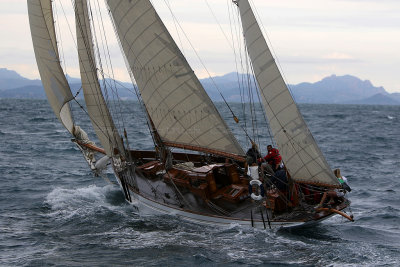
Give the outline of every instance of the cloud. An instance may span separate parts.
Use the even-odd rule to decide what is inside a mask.
[[[333,74],[351,74],[378,81],[388,89],[392,87],[398,90],[398,70],[400,37],[398,33],[400,26],[400,0],[285,0],[277,1],[251,0],[267,31],[279,59],[296,81],[306,81],[309,77],[305,70],[317,77]],[[176,17],[211,74],[223,74],[235,70],[236,61],[229,43],[221,33],[220,26],[230,40],[232,32],[230,26],[232,17],[237,11],[231,1],[207,0],[217,18],[213,16],[204,1],[168,0]],[[17,71],[31,78],[38,78],[29,28],[26,0],[0,0],[0,33],[3,38],[0,43],[0,65]],[[76,62],[76,48],[70,32],[75,33],[73,14],[70,0],[53,1],[56,13],[57,29],[61,28],[60,40],[63,57],[63,64],[68,61],[72,63],[67,69],[68,73],[75,76],[79,75]],[[178,44],[183,46],[185,55],[195,71],[201,77],[208,76],[181,31],[177,36],[176,29],[180,27],[174,22],[165,1],[152,1],[160,15]],[[106,25],[111,32],[107,37],[112,59],[118,59],[118,63],[113,61],[117,77],[123,80],[129,80],[128,75],[124,72],[125,64],[119,55],[119,46],[116,41],[112,41],[113,29]],[[233,29],[234,37],[241,35],[240,25]],[[70,21],[70,27],[64,23],[65,16]],[[103,13],[104,20],[108,22],[107,13]],[[65,9],[66,16],[61,9]],[[217,19],[221,26],[216,24]]]
[[[332,61],[339,62],[360,62],[362,61],[348,54],[344,53],[336,52],[335,52],[322,56],[322,60]]]
[[[319,56],[301,57],[303,56],[285,56],[278,60],[285,64],[328,64],[349,63],[361,63],[364,61],[344,53],[334,52],[325,55]]]

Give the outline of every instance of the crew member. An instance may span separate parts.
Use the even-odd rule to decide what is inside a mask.
[[[258,150],[257,144],[253,142],[252,143],[252,147],[247,151],[246,156],[247,165],[252,166],[252,164],[257,163],[261,156],[260,152]]]
[[[268,153],[264,158],[264,159],[270,166],[275,173],[280,167],[281,161],[282,163],[282,158],[280,154],[278,149],[272,147],[272,145],[268,145],[267,148]],[[262,164],[262,166],[264,169],[268,167],[268,166]]]

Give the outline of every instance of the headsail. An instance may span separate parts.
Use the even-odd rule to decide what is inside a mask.
[[[194,150],[219,152],[238,155],[244,155],[243,150],[224,121],[176,44],[149,0],[133,0],[129,1],[113,0],[107,0],[108,4],[126,57],[135,78],[147,111],[162,140],[166,145],[192,149]]]
[[[88,12],[87,1],[85,0],[75,0],[75,11],[77,38],[79,61],[82,84],[87,110],[94,129],[102,145],[108,156],[114,155],[114,148],[117,148],[121,151],[123,151],[123,147],[121,139],[115,126],[105,101],[99,84],[96,67]]]
[[[73,96],[63,71],[61,67],[58,53],[56,36],[54,27],[54,23],[51,0],[28,0],[28,10],[32,39],[37,63],[41,78],[48,100],[56,115],[70,133],[73,134],[74,124],[68,102],[73,99]]]
[[[273,137],[277,144],[286,166],[294,180],[314,183],[338,186],[339,182],[332,172],[327,162],[315,141],[296,105],[284,81],[264,38],[248,1],[249,0],[239,0],[235,2],[239,7],[244,35],[248,51],[259,87],[264,108],[268,118]]]

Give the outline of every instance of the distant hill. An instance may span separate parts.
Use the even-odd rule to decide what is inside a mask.
[[[0,92],[5,90],[35,85],[37,86],[41,86],[41,81],[39,80],[31,80],[23,77],[16,72],[5,68],[0,68]]]
[[[332,75],[314,83],[302,83],[295,85],[288,85],[297,103],[315,103],[338,104],[366,104],[389,105],[400,105],[400,93],[389,94],[383,87],[376,87],[368,80],[364,81],[354,76],[348,75],[340,76]],[[243,74],[230,73],[223,76],[213,77],[213,79],[226,99],[229,101],[240,101],[240,97],[237,80],[246,81],[248,76]],[[222,99],[210,79],[205,79],[201,81],[210,96],[214,100],[222,101]]]
[[[400,102],[400,93],[393,93],[389,95],[391,96],[390,97],[395,100],[399,102]]]
[[[350,75],[340,76],[332,75],[321,80],[315,83],[301,83],[297,85],[290,85],[293,94],[296,101],[302,103],[353,103],[358,102],[363,99],[371,97],[378,94],[385,95],[389,95],[383,87],[374,87],[369,80],[363,81],[356,77]]]
[[[377,94],[376,94],[367,98],[362,99],[358,100],[353,100],[346,103],[345,101],[345,104],[359,104],[378,105],[399,105],[400,103],[400,102],[396,100],[389,96],[390,95],[384,94],[379,93]]]
[[[14,98],[37,99],[45,99],[46,95],[40,80],[31,80],[23,77],[13,70],[9,70],[4,68],[0,68],[0,98]],[[119,97],[123,99],[128,98],[135,98],[134,94],[132,93],[133,87],[131,83],[127,83],[121,82],[116,81],[116,83],[109,79],[105,79],[107,84],[112,84],[117,86],[118,90]],[[81,82],[79,78],[75,78],[68,75],[66,75],[73,95],[75,95],[81,87]],[[78,98],[83,98],[83,93],[79,93]]]
[[[46,98],[46,95],[42,85],[27,85],[29,86],[24,86],[19,88],[13,89],[9,89],[1,91],[0,92],[0,98],[8,98],[29,99],[42,99]]]
[[[201,79],[200,81],[208,94],[213,101],[221,101],[223,100],[219,92],[221,92],[225,99],[229,102],[241,102],[241,98],[238,81],[242,84],[247,82],[249,75],[247,74],[240,74],[236,72],[232,72],[221,76],[217,76],[210,78]],[[217,85],[218,89],[214,86]]]
[[[289,86],[296,102],[301,103],[359,104],[394,105],[400,105],[400,93],[389,94],[383,87],[376,87],[368,80],[364,81],[354,76],[348,75],[340,76],[332,75],[314,83],[308,83],[306,82]],[[214,101],[222,101],[221,93],[228,102],[240,102],[241,98],[238,81],[239,81],[241,90],[247,86],[248,81],[254,82],[254,78],[246,74],[239,74],[234,72],[221,76],[217,76],[200,80],[210,97]],[[45,98],[45,94],[40,80],[32,80],[22,77],[15,71],[4,69],[0,69],[0,98]],[[136,98],[132,84],[106,79],[106,83],[115,85],[118,89],[118,94],[121,99],[134,99]],[[72,91],[74,95],[81,88],[80,79],[67,76]],[[82,98],[82,93],[77,97]],[[259,100],[255,95],[255,101]]]

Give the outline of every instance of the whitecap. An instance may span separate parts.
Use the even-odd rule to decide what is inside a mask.
[[[60,217],[65,219],[77,216],[84,216],[95,212],[100,208],[105,208],[111,210],[118,209],[107,201],[107,193],[117,190],[114,186],[108,185],[101,187],[95,185],[91,185],[86,187],[72,189],[60,188],[58,187],[53,189],[46,197],[45,203],[49,205],[51,209],[50,216]]]

